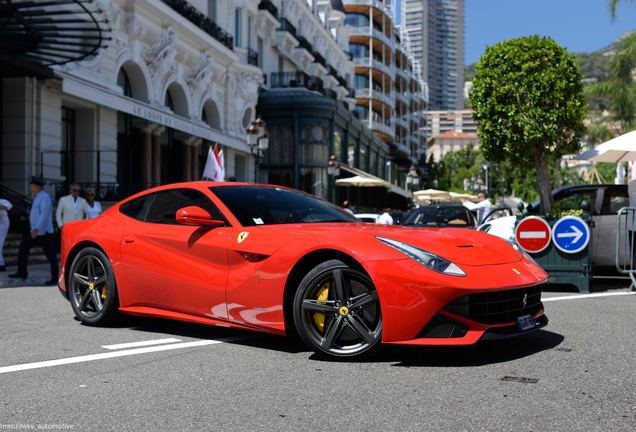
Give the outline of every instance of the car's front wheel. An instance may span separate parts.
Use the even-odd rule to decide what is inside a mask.
[[[372,280],[362,271],[352,268],[340,260],[330,260],[320,264],[310,271],[302,281],[294,298],[294,321],[300,336],[306,344],[322,357],[333,360],[358,360],[369,357],[381,348],[382,320],[379,298]]]
[[[109,260],[100,249],[89,247],[82,250],[75,258],[72,263],[67,286],[69,297],[73,310],[81,322],[91,325],[102,325],[107,323],[117,316],[118,310],[117,290],[113,271]]]

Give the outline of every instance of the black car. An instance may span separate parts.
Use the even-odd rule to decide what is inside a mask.
[[[472,212],[462,205],[456,204],[442,204],[438,205],[431,205],[421,206],[412,211],[402,225],[407,226],[412,226],[432,228],[449,227],[458,227],[474,229],[477,227],[477,221]]]

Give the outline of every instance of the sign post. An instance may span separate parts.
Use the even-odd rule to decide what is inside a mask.
[[[590,240],[590,231],[588,225],[581,218],[574,216],[565,216],[558,220],[554,225],[552,229],[552,236],[555,247],[565,253],[574,254],[579,252],[586,248]]]
[[[542,218],[534,216],[529,216],[520,221],[515,230],[515,237],[518,245],[527,252],[534,253],[540,252],[547,248],[550,243],[551,237],[551,226]]]

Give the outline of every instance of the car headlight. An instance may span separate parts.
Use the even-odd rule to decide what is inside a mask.
[[[428,268],[434,271],[445,274],[455,276],[466,276],[466,274],[455,264],[445,259],[416,247],[399,241],[381,237],[377,237],[378,240],[395,249]]]

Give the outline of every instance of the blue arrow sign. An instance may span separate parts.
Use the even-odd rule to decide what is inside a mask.
[[[575,216],[565,216],[557,221],[552,228],[552,237],[554,245],[560,250],[567,253],[576,253],[585,249],[589,243],[591,235],[587,223],[580,218]]]

